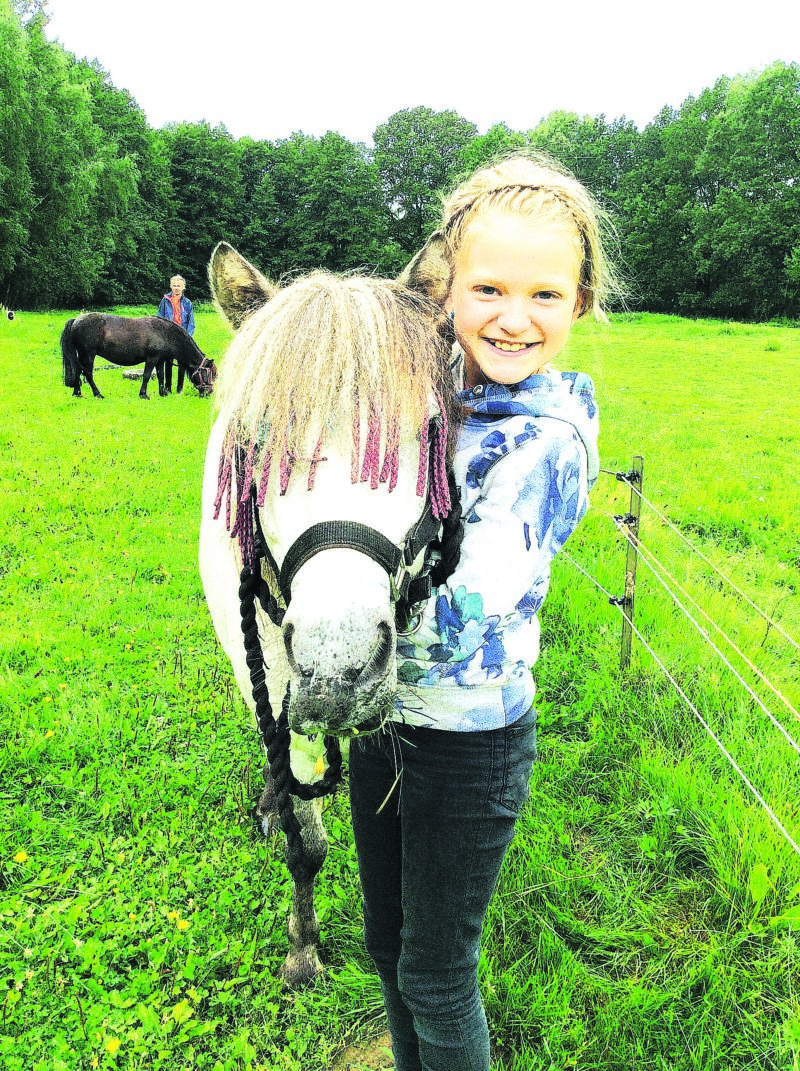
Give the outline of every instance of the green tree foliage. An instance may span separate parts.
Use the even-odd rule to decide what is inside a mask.
[[[464,150],[477,133],[476,126],[453,111],[435,112],[425,106],[398,111],[374,131],[374,160],[379,173],[385,201],[394,217],[393,232],[400,246],[409,254],[419,248],[436,222],[439,206],[438,194],[449,185],[454,175],[461,167]]]
[[[114,205],[98,205],[99,211],[109,214],[109,244],[100,278],[100,285],[105,302],[112,303],[153,301],[158,299],[170,275],[169,251],[165,248],[168,236],[173,231],[175,212],[168,158],[164,151],[163,140],[149,127],[145,115],[128,92],[116,88],[105,71],[96,63],[80,63],[77,68],[89,91],[92,116],[104,134],[104,151],[129,177],[133,185],[124,212],[115,211]]]
[[[0,279],[9,279],[28,237],[28,225],[33,205],[33,195],[26,138],[30,123],[30,107],[27,83],[29,72],[28,50],[24,31],[7,6],[0,6]],[[0,300],[8,299],[0,289]],[[5,5],[8,0],[0,0],[0,5]]]
[[[274,278],[286,272],[322,267],[337,271],[362,268],[390,275],[400,270],[408,256],[390,239],[390,218],[383,199],[378,173],[364,145],[352,143],[335,132],[316,138],[299,133],[273,144],[243,139],[240,162],[245,202],[245,220],[241,249]]]
[[[244,228],[244,195],[240,167],[240,151],[236,142],[224,126],[211,127],[206,121],[167,127],[163,133],[163,150],[168,160],[175,207],[174,225],[168,237],[171,267],[168,274],[181,273],[193,294],[207,293],[207,265],[212,250],[221,239],[239,246]]]
[[[486,134],[473,136],[462,148],[455,177],[465,176],[492,160],[512,151],[527,146],[530,140],[526,135],[512,130],[504,123],[497,123],[490,128]]]
[[[279,141],[234,140],[225,128],[185,122],[154,131],[130,93],[116,88],[99,64],[80,60],[46,38],[47,0],[0,0],[0,302],[13,307],[102,307],[125,302],[155,304],[174,271],[186,276],[192,297],[206,294],[206,264],[220,238],[235,244],[270,276],[322,266],[335,270],[362,268],[395,275],[436,225],[441,194],[467,172],[508,150],[528,145],[554,156],[584,181],[616,217],[622,241],[622,258],[636,305],[657,311],[754,319],[800,316],[800,65],[779,63],[740,78],[723,78],[675,110],[666,107],[641,131],[629,120],[554,111],[525,133],[499,122],[484,134],[455,112],[418,107],[397,112],[375,130],[373,150],[333,132],[317,138],[298,133]]]
[[[25,27],[28,54],[27,85],[30,112],[25,136],[34,205],[28,223],[28,241],[18,255],[9,288],[12,302],[22,305],[57,305],[90,300],[99,282],[105,260],[113,245],[117,217],[123,214],[136,184],[129,165],[115,156],[92,117],[89,93],[72,59],[58,46],[46,41],[42,17],[34,17]]]
[[[651,309],[758,319],[799,314],[798,289],[792,276],[793,252],[800,243],[800,64],[776,64],[759,73],[732,80],[724,78],[695,98],[689,98],[678,112],[664,112],[642,133],[636,161],[624,177],[620,202],[627,252],[644,305]]]

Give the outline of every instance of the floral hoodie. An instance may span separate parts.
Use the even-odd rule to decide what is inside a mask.
[[[540,627],[538,613],[549,587],[550,564],[587,510],[589,490],[598,476],[598,419],[591,378],[580,372],[549,372],[535,375],[516,385],[487,384],[460,391],[455,398],[466,412],[453,467],[461,498],[464,533],[459,562],[448,581],[436,590],[426,604],[419,627],[409,635],[398,635],[398,680],[397,721],[457,731],[493,729],[513,723],[531,708],[536,690],[531,669],[539,654]]]

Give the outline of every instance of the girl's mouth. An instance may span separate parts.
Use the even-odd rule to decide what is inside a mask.
[[[513,342],[485,337],[484,341],[496,348],[507,353],[517,353],[531,348],[540,343],[536,342]]]

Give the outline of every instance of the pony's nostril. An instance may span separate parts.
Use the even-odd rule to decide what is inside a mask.
[[[292,643],[295,629],[293,624],[289,623],[285,623],[283,627],[283,638],[284,646],[288,662],[294,673],[301,675],[301,671],[294,656]]]
[[[391,627],[385,623],[381,623],[378,627],[378,641],[372,652],[369,660],[359,675],[359,682],[363,687],[384,676],[394,649],[394,633]]]

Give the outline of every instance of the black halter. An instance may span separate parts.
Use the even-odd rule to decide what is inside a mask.
[[[203,356],[201,362],[195,369],[190,372],[190,377],[194,383],[196,376],[197,380],[195,384],[198,388],[202,387],[210,391],[213,387],[214,381],[216,377],[217,370],[213,360]]]
[[[284,605],[288,607],[293,579],[301,567],[318,553],[329,549],[342,548],[352,549],[364,554],[382,567],[389,577],[398,631],[406,631],[414,615],[415,607],[428,599],[432,591],[431,572],[439,558],[437,541],[440,533],[440,525],[433,515],[430,502],[426,503],[423,513],[407,534],[401,549],[379,531],[361,523],[341,520],[324,521],[311,526],[298,537],[286,553],[282,566],[278,568],[264,535],[255,501],[255,488],[251,488],[251,495],[254,518],[256,573],[260,575],[260,562],[266,560],[278,582]],[[285,612],[271,592],[266,582],[262,581],[258,591],[259,600],[273,623],[278,626],[282,623]],[[424,551],[425,557],[418,572],[412,575],[411,569]]]

